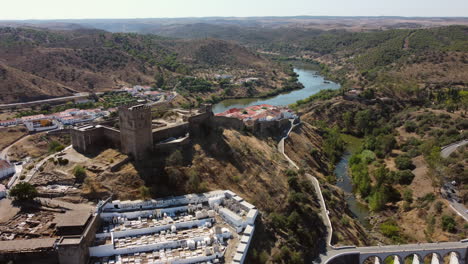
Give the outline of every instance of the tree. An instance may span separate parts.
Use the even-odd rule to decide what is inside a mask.
[[[395,181],[400,184],[407,185],[411,184],[415,176],[412,172],[411,170],[402,170],[404,171],[399,171],[395,172]]]
[[[446,231],[453,233],[456,231],[456,223],[453,217],[447,215],[443,215],[441,225],[442,223],[442,228],[445,232]]]
[[[151,192],[149,188],[145,186],[141,186],[139,189],[139,191],[140,195],[143,200],[147,200],[147,199],[151,198]]]
[[[16,201],[30,201],[34,199],[37,195],[37,191],[35,187],[32,185],[26,182],[21,182],[17,184],[10,190],[9,195]]]
[[[414,168],[414,166],[410,157],[405,155],[399,155],[395,160],[396,167],[400,170],[410,170]]]
[[[372,114],[370,110],[368,109],[369,110],[365,110],[357,112],[354,119],[354,122],[358,130],[358,133],[362,134],[366,134],[372,131],[373,127],[374,127],[374,123],[372,120]]]

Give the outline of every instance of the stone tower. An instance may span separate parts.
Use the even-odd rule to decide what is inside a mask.
[[[129,106],[124,106],[119,108],[120,137],[121,141],[121,149],[123,153],[132,155],[137,160],[142,160],[153,148],[153,143],[151,117],[151,107],[142,104],[141,105]]]

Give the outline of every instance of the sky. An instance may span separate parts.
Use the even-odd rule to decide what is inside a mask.
[[[74,19],[97,18],[151,18],[184,17],[231,16],[243,17],[254,16],[296,16],[300,15],[321,16],[430,16],[442,17],[468,16],[468,0],[0,0],[0,20],[47,19]]]

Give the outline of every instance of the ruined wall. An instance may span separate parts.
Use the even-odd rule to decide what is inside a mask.
[[[254,124],[253,128],[253,132],[256,136],[263,137],[270,137],[283,136],[286,131],[290,128],[291,124],[289,119],[280,119],[282,120],[268,121],[256,121]]]
[[[70,135],[71,133],[71,138],[72,144],[75,149],[80,152],[87,153],[91,152],[99,148],[105,142],[104,138],[103,127],[95,127],[87,130],[72,129]]]
[[[186,123],[182,123],[179,125],[168,127],[164,127],[153,130],[152,134],[154,143],[157,143],[169,138],[172,137],[176,138],[185,136],[189,131],[189,122],[184,122]]]
[[[218,116],[214,116],[213,118],[213,122],[216,127],[220,127],[228,129],[234,129],[240,131],[244,130],[246,127],[245,123],[241,120],[236,118],[230,117]]]
[[[108,127],[104,126],[106,127],[103,127],[103,135],[109,146],[115,148],[120,148],[121,144],[120,139],[120,131],[114,128]]]
[[[191,137],[203,137],[209,135],[210,132],[213,128],[212,119],[213,121],[213,114],[210,110],[209,112],[205,112],[194,116],[189,117],[188,122],[189,120],[189,132]]]

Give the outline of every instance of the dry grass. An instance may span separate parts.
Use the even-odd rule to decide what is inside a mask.
[[[16,126],[18,127],[6,128],[0,128],[0,149],[3,149],[27,134],[27,131],[25,127],[21,126]]]

